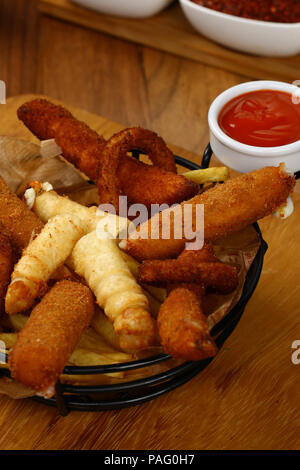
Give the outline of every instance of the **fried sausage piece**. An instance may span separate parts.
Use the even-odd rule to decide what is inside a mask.
[[[41,395],[47,398],[52,396],[55,391],[55,385],[67,362],[72,352],[75,348],[83,332],[90,324],[94,311],[94,303],[93,296],[89,288],[79,283],[65,280],[55,284],[38,305],[33,310],[25,326],[18,335],[18,339],[9,356],[9,364],[12,377],[17,381],[31,388]]]
[[[218,350],[210,334],[207,320],[202,311],[202,298],[204,294],[204,286],[189,284],[183,284],[180,286],[176,286],[172,289],[164,303],[162,305],[158,315],[158,327],[161,343],[166,353],[170,354],[172,357],[177,358],[195,361],[215,356]]]

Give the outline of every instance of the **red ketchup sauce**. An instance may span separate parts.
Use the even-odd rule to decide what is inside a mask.
[[[300,104],[293,104],[291,94],[285,92],[274,90],[259,90],[240,95],[234,98],[225,105],[219,114],[218,123],[221,129],[230,137],[235,140],[248,145],[262,147],[272,147],[286,145],[296,141],[300,139]]]

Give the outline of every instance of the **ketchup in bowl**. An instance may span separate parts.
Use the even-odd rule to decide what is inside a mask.
[[[223,132],[236,141],[253,146],[264,147],[273,147],[286,145],[300,140],[300,104],[293,104],[292,95],[286,92],[274,90],[257,90],[240,95],[227,102],[220,112],[218,118],[218,123]]]

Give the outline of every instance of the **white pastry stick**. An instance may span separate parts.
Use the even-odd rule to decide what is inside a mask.
[[[84,278],[95,295],[98,304],[113,323],[116,332],[120,338],[120,348],[128,350],[134,350],[143,349],[155,343],[155,321],[151,318],[148,300],[141,288],[131,273],[118,248],[114,239],[100,239],[94,230],[80,239],[76,244],[70,257],[71,264],[76,272]]]
[[[13,314],[24,311],[31,307],[34,303],[36,297],[47,290],[47,281],[57,268],[61,266],[70,254],[75,244],[85,233],[85,226],[82,220],[75,215],[67,214],[52,217],[44,227],[40,233],[28,246],[24,251],[22,256],[16,265],[13,272],[6,296],[5,303],[5,309],[8,314]]]
[[[76,215],[84,221],[86,228],[86,232],[90,232],[101,228],[111,233],[113,238],[117,238],[121,231],[126,230],[129,222],[127,218],[123,218],[113,214],[109,214],[100,210],[96,206],[86,207],[72,200],[65,196],[60,196],[54,191],[47,191],[36,195],[33,206],[33,210],[38,217],[44,222],[46,222],[52,217],[61,214],[68,213]]]

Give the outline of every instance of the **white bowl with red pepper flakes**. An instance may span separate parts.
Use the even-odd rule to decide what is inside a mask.
[[[300,22],[286,22],[289,17],[284,15],[283,11],[280,12],[284,22],[275,21],[276,15],[275,11],[268,16],[273,21],[268,21],[246,18],[218,11],[198,4],[190,0],[179,0],[183,11],[187,19],[197,31],[216,42],[232,49],[252,54],[264,56],[277,56],[281,57],[295,55],[300,53]],[[294,0],[281,0],[281,3],[290,3]],[[209,1],[202,2],[209,5]],[[293,19],[299,19],[297,15]],[[217,2],[211,2],[212,5]],[[258,5],[263,2],[257,2]]]

